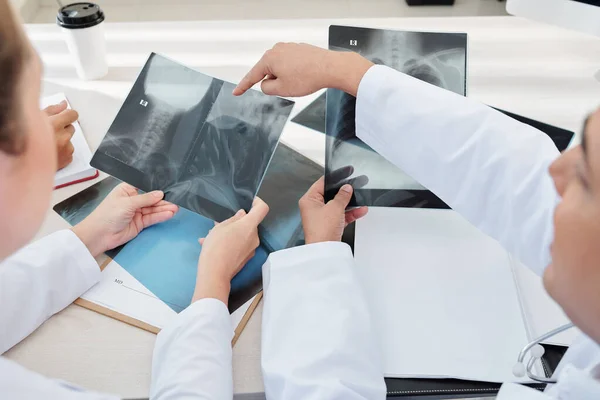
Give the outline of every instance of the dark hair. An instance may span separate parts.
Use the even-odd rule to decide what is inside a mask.
[[[15,16],[12,9],[7,0],[0,0],[0,151],[13,155],[17,155],[23,152],[25,147],[25,138],[19,125],[21,102],[17,100],[17,94],[23,68],[28,57],[28,50],[22,29],[20,28],[18,20]]]

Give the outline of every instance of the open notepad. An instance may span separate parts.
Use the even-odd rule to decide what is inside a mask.
[[[99,283],[86,292],[75,303],[149,331],[157,333],[174,319],[178,315],[175,311],[162,301],[117,263],[108,259],[105,267],[102,272],[102,277]],[[233,343],[235,344],[260,299],[261,294],[253,297],[231,314],[231,319],[235,332]]]
[[[385,377],[454,378],[493,382],[519,381],[511,374],[520,350],[531,340],[569,321],[561,310],[544,292],[540,279],[513,258],[494,240],[480,232],[455,212],[450,210],[391,208],[371,208],[369,214],[357,223],[355,245],[356,266],[370,305],[374,326],[383,356]],[[569,345],[577,331],[571,330],[552,339],[551,344]]]
[[[89,164],[92,156],[89,146],[83,134],[81,127],[77,121],[73,123],[75,131],[71,139],[74,148],[73,161],[55,174],[55,179],[54,183],[55,189],[96,178],[99,172]],[[42,98],[40,102],[41,108],[45,108],[51,105],[57,104],[63,101],[67,101],[69,110],[71,107],[64,93],[59,93]]]

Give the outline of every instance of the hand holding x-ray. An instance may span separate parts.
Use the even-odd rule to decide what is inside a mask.
[[[309,244],[332,241],[340,241],[342,237],[345,227],[366,215],[368,211],[367,206],[345,211],[353,195],[353,187],[349,184],[344,184],[330,201],[325,202],[325,180],[322,176],[307,192],[301,199],[299,203],[306,244]],[[336,171],[336,177],[346,179],[348,175],[352,173],[351,167]]]
[[[325,178],[327,182],[331,182],[333,187],[334,185],[336,189],[335,193],[325,194],[325,198],[333,198],[336,194],[338,190],[337,188],[341,188],[343,185],[347,184],[351,185],[355,189],[359,189],[365,186],[369,183],[369,178],[364,175],[360,175],[352,177],[355,171],[353,166],[348,165],[337,169],[327,174]]]
[[[216,298],[222,301],[227,305],[231,289],[231,282],[234,277],[254,256],[256,250],[260,244],[258,232],[258,227],[269,212],[269,206],[257,196],[253,202],[251,210],[247,213],[243,210],[239,210],[234,216],[220,223],[215,223],[215,226],[206,237],[198,239],[202,247],[199,260],[196,286],[192,302],[205,298]]]

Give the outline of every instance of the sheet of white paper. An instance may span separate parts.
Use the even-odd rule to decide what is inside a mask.
[[[82,298],[161,329],[176,317],[177,313],[155,296],[116,262],[111,261],[103,271],[101,281],[85,293]],[[254,297],[231,315],[233,326],[237,327],[254,299]]]
[[[83,134],[80,124],[77,121],[72,125],[76,128],[71,141],[74,147],[73,161],[67,166],[59,171],[55,175],[55,187],[63,184],[93,176],[97,171],[89,165],[92,155],[88,144]],[[68,102],[68,108],[72,108],[63,92],[57,94],[45,97],[41,99],[40,104],[41,108],[45,108],[51,105],[57,104],[64,100]]]
[[[548,295],[543,286],[542,279],[518,261],[514,260],[513,265],[513,272],[515,279],[521,304],[529,339],[532,340],[552,330],[570,322],[558,304]],[[551,344],[569,346],[572,342],[580,333],[579,329],[573,328],[551,338],[544,342]]]
[[[356,264],[372,310],[373,321],[384,358],[385,377],[449,377],[494,382],[515,381],[512,370],[519,352],[528,341],[507,253],[497,242],[481,233],[453,211],[446,210],[371,208],[369,214],[357,223],[355,249]]]

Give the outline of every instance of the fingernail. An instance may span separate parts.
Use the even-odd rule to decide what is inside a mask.
[[[62,100],[60,103],[60,105],[66,105],[67,104],[66,100]]]
[[[344,184],[346,185],[343,185],[341,189],[343,192],[350,193],[352,192],[352,186],[348,184]]]
[[[241,209],[237,211],[236,216],[239,216],[243,214],[244,212],[245,214],[245,210]]]
[[[153,190],[152,195],[157,198],[162,198],[163,196],[163,192],[159,190],[155,191],[154,192]]]

